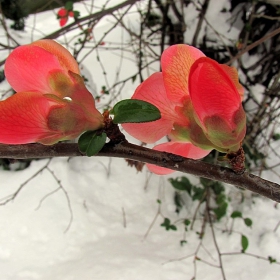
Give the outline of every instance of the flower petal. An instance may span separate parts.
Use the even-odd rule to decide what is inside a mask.
[[[185,143],[175,142],[171,142],[160,144],[154,147],[154,150],[167,152],[182,156],[188,158],[195,159],[199,159],[204,157],[209,154],[211,150],[203,150],[195,146],[190,143]],[[147,164],[148,169],[152,172],[159,175],[164,175],[169,174],[176,171],[169,169],[150,164]]]
[[[244,97],[244,90],[243,86],[239,83],[238,73],[235,67],[231,67],[224,64],[220,64],[220,65],[223,69],[228,75],[231,79],[235,85],[235,86],[239,93],[241,98],[242,101]]]
[[[58,43],[52,40],[46,39],[42,40],[39,40],[32,43],[31,45],[40,47],[44,49],[55,56],[56,56],[60,64],[65,71],[66,72],[70,71],[76,73],[76,74],[80,74],[78,63],[68,50]]]
[[[161,119],[152,122],[142,123],[130,123],[122,125],[125,130],[131,135],[137,139],[143,142],[148,143],[153,143],[157,141],[166,135],[170,133],[172,128],[173,124],[177,117],[175,110],[175,104],[168,100],[164,86],[162,73],[158,72],[153,74],[140,85],[136,90],[132,98],[146,101],[156,106],[160,110],[161,114]]]
[[[206,57],[198,59],[191,68],[189,79],[189,90],[192,103],[201,126],[204,128],[204,120],[206,117],[217,116],[221,118],[231,127],[234,113],[239,109],[241,102],[240,96],[234,82],[229,75],[225,72],[223,67],[215,61]]]
[[[60,107],[61,105],[51,102],[42,95],[35,92],[22,92],[14,95],[5,100],[0,102],[0,143],[9,144],[22,144],[36,142],[40,142],[40,139],[44,139],[55,136],[59,136],[59,132],[58,132],[50,131],[47,125],[47,117],[51,108]]]
[[[63,69],[58,60],[54,55],[47,51],[37,46],[25,45],[17,48],[10,54],[6,61],[5,68],[5,75],[8,81],[15,91],[19,92],[32,91],[36,91],[46,93],[50,93],[51,91],[47,82],[48,75],[51,70],[56,69],[63,70]]]
[[[8,81],[15,91],[19,92],[32,91],[36,91],[44,93],[51,93],[52,89],[50,88],[48,80],[50,71],[60,71],[67,75],[69,70],[75,73],[79,74],[78,64],[68,51],[63,47],[57,43],[51,40],[40,40],[28,45],[21,46],[15,49],[9,56],[6,61],[5,68],[5,74]]]
[[[58,11],[57,15],[58,13],[58,16],[63,17],[67,16],[68,12],[69,11],[64,8],[62,8]]]
[[[188,80],[190,69],[193,63],[199,58],[205,56],[201,51],[194,47],[181,44],[177,44],[179,45],[174,45],[166,49],[163,53],[161,59],[161,63],[164,80],[165,87],[167,91],[168,97],[171,100],[175,102],[179,102],[183,97],[188,95]]]

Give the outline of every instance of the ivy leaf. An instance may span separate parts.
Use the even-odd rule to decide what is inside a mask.
[[[78,141],[78,145],[81,152],[85,153],[88,157],[95,155],[102,149],[106,142],[107,135],[103,132],[104,133],[100,134],[95,131],[88,131],[81,135],[81,136]]]
[[[65,9],[69,11],[72,11],[73,9],[73,2],[71,1],[67,1],[65,4]]]
[[[79,16],[80,18],[80,12],[75,10],[74,12],[73,10],[74,14],[74,18],[77,19]]]
[[[153,105],[145,101],[133,99],[126,99],[128,100],[123,100],[117,103],[110,112],[110,114],[114,115],[113,123],[140,123],[153,121],[157,120],[161,118],[161,115],[159,109]]]
[[[241,236],[241,240],[242,252],[244,253],[248,247],[249,246],[249,242],[247,237],[243,235]]]
[[[227,212],[228,203],[226,202],[222,202],[224,203],[220,203],[218,207],[214,209],[213,210],[216,215],[217,219],[218,220],[219,220],[224,216],[226,215],[226,210]]]
[[[185,240],[181,240],[180,243],[181,246],[185,245],[186,243],[187,245],[187,241]]]
[[[172,178],[168,179],[169,181],[176,190],[183,191],[187,191],[190,196],[191,194],[192,184],[190,182],[188,178],[184,177],[179,177],[174,179]]]
[[[164,221],[161,225],[163,228],[164,226],[167,231],[171,229],[172,230],[176,231],[177,229],[177,227],[176,226],[171,224],[170,221],[170,219],[166,218],[164,218]]]
[[[276,263],[276,259],[270,256],[268,256],[268,261],[269,259],[270,264],[275,263]]]
[[[205,194],[205,189],[203,188],[198,187],[194,186],[193,185],[193,190],[192,199],[193,201],[197,200],[201,201]]]
[[[242,218],[242,213],[239,211],[234,211],[233,213],[232,211],[231,218],[235,219],[233,218]]]
[[[246,226],[251,227],[253,222],[252,221],[250,218],[244,218],[244,222]]]

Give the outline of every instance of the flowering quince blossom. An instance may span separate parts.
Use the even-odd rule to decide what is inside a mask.
[[[244,91],[238,80],[238,75],[235,68],[220,64],[204,55],[200,50],[191,46],[180,44],[171,46],[163,52],[161,59],[162,72],[154,73],[137,88],[132,98],[147,101],[158,107],[161,113],[161,119],[153,122],[136,124],[123,124],[124,129],[135,138],[147,143],[154,143],[166,135],[172,141],[154,146],[155,150],[168,152],[190,158],[197,159],[204,157],[213,149],[226,153],[238,152],[246,131],[246,117],[241,103]],[[148,164],[148,169],[157,174],[167,174],[173,172],[172,170]]]
[[[75,12],[71,11],[66,10],[68,9],[62,8],[58,11],[57,15],[59,19],[59,22],[61,27],[65,26],[67,22],[69,17],[74,17],[74,13]]]
[[[52,144],[62,140],[67,140],[76,138],[83,132],[87,130],[96,130],[103,127],[103,117],[95,107],[95,103],[92,95],[86,88],[80,73],[78,65],[72,55],[63,47],[54,41],[50,40],[40,40],[27,45],[21,46],[15,49],[6,60],[5,69],[5,75],[8,81],[17,93],[3,101],[0,101],[0,143],[9,144],[21,144],[37,142],[44,144]]]

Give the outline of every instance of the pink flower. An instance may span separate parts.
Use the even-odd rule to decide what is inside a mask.
[[[123,124],[124,129],[135,138],[147,143],[153,143],[166,136],[172,141],[155,146],[155,150],[165,151],[195,159],[204,158],[213,148],[226,153],[237,151],[240,147],[246,131],[246,118],[241,102],[244,90],[238,81],[237,71],[232,67],[221,65],[204,55],[199,49],[186,45],[174,45],[164,51],[161,58],[162,72],[154,73],[137,88],[132,98],[147,101],[158,107],[161,112],[161,119],[153,122],[134,124]],[[173,171],[151,165],[147,165],[152,172],[159,174],[167,174]]]
[[[91,94],[86,88],[79,71],[78,64],[69,52],[63,47],[57,43],[51,40],[40,40],[28,45],[21,46],[15,49],[7,59],[5,66],[5,74],[8,81],[17,93],[5,100],[0,102],[0,143],[11,144],[22,144],[36,142],[44,144],[52,144],[58,141],[65,140],[74,139],[86,130],[96,130],[103,127],[103,116],[96,110],[94,100]]]

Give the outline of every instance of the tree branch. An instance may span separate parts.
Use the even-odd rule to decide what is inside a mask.
[[[128,143],[125,141],[115,144],[107,143],[99,153],[97,156],[102,156],[124,158],[152,164],[201,177],[234,185],[240,188],[243,188],[271,199],[277,202],[280,202],[280,185],[263,179],[247,172],[245,172],[241,175],[234,173],[231,169],[211,164],[196,160],[189,159],[169,153],[156,151],[154,150]],[[77,144],[73,143],[59,143],[49,146],[42,145],[35,143],[37,144],[13,145],[8,145],[0,144],[0,158],[22,159],[33,158],[61,157],[84,156],[79,150]]]

